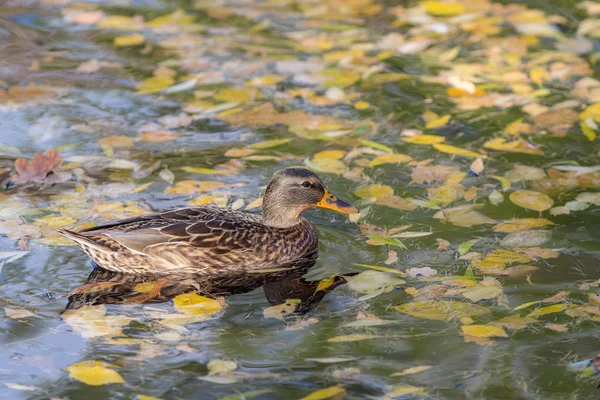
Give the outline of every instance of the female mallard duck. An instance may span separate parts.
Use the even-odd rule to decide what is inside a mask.
[[[59,228],[60,233],[73,240],[102,268],[112,271],[126,273],[156,273],[189,272],[210,276],[262,271],[292,264],[297,260],[310,257],[317,252],[318,236],[316,228],[312,223],[301,216],[302,212],[313,207],[329,208],[346,214],[358,213],[358,209],[330,194],[318,176],[305,168],[287,168],[275,173],[264,194],[262,216],[232,210],[210,207],[186,208],[127,219],[83,230],[78,233]]]

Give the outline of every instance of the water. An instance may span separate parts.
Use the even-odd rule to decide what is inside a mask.
[[[14,399],[130,399],[142,394],[165,399],[215,399],[245,393],[258,399],[300,398],[317,390],[340,385],[347,399],[376,397],[456,399],[593,399],[598,397],[598,379],[567,368],[571,362],[594,358],[599,349],[598,305],[591,298],[599,289],[580,286],[600,280],[598,206],[557,216],[525,210],[509,201],[509,194],[521,188],[547,192],[558,207],[599,188],[597,172],[582,179],[514,181],[500,206],[493,205],[486,197],[501,185],[490,175],[502,176],[517,165],[536,167],[548,174],[555,165],[598,165],[598,147],[580,132],[578,113],[599,100],[571,92],[584,75],[597,79],[598,38],[587,34],[592,48],[582,54],[566,49],[568,57],[542,58],[556,47],[555,39],[542,35],[525,52],[518,49],[525,37],[515,32],[532,20],[504,21],[498,34],[480,28],[436,35],[430,29],[454,29],[461,21],[441,19],[424,33],[395,20],[411,14],[391,2],[219,2],[99,1],[75,4],[57,1],[9,1],[0,6],[0,80],[4,88],[32,83],[50,85],[42,94],[0,97],[0,179],[9,181],[15,158],[56,147],[64,159],[63,179],[51,186],[38,182],[2,190],[0,252],[28,250],[27,255],[3,265],[0,276],[0,308],[29,311],[32,315],[0,319],[0,397]],[[425,206],[409,211],[372,204],[353,193],[368,182],[389,185],[396,195],[427,202],[429,189],[442,183],[414,183],[413,164],[365,165],[386,147],[417,160],[466,172],[474,159],[452,155],[402,140],[408,128],[446,137],[446,143],[476,152],[488,151],[483,177],[464,176],[462,189],[479,188],[472,200],[459,196],[444,207],[475,203],[484,205],[477,211],[499,222],[515,218],[549,218],[551,239],[539,246],[560,252],[558,257],[522,262],[539,268],[523,275],[497,276],[509,307],[499,298],[477,302],[491,311],[472,320],[481,325],[515,314],[526,316],[542,303],[516,313],[514,307],[568,291],[570,296],[556,304],[592,307],[590,312],[574,316],[564,311],[543,315],[523,329],[506,329],[508,336],[477,344],[460,335],[465,319],[426,320],[401,313],[391,307],[416,301],[409,289],[451,285],[418,277],[405,277],[406,283],[366,301],[348,285],[340,285],[316,301],[307,313],[283,320],[264,317],[264,310],[287,299],[264,296],[281,279],[280,275],[267,286],[220,298],[224,308],[206,321],[173,325],[160,324],[161,316],[177,314],[172,293],[163,292],[142,304],[122,304],[122,288],[130,291],[136,278],[112,277],[119,285],[82,295],[107,313],[97,318],[123,334],[100,336],[87,315],[88,336],[63,319],[71,290],[87,283],[91,262],[78,248],[58,239],[56,227],[98,223],[167,208],[185,206],[193,197],[231,205],[241,198],[244,207],[256,199],[274,172],[285,166],[302,164],[320,150],[363,150],[354,159],[344,153],[342,172],[332,173],[340,165],[330,160],[319,173],[331,192],[364,210],[359,224],[326,210],[305,213],[320,229],[320,258],[305,274],[309,292],[325,277],[366,271],[358,263],[396,269],[431,267],[441,276],[460,278],[473,271],[479,282],[488,274],[457,258],[458,245],[479,237],[473,250],[482,253],[505,248],[492,224],[461,226],[432,217],[438,210]],[[428,79],[456,66],[486,64],[471,80],[488,93],[517,94],[511,107],[460,108],[446,92],[450,85]],[[572,38],[583,20],[594,17],[567,1],[521,1],[516,4],[552,15],[563,37]],[[524,132],[519,135],[543,149],[544,156],[485,149],[484,144],[518,118],[531,125],[535,136]],[[125,382],[93,387],[71,377],[65,368],[84,360],[106,362]],[[359,226],[365,224],[389,228],[411,224],[410,232],[434,232],[430,236],[400,239],[407,248],[369,245]],[[197,79],[196,87],[174,93],[136,94],[136,84],[153,75],[174,76],[172,84]],[[214,193],[169,195],[166,190],[184,179],[220,181],[227,185]],[[274,101],[281,112],[305,111],[290,118],[265,112],[235,121],[237,107],[256,107]],[[109,15],[135,16],[130,33],[95,25]],[[432,41],[425,49],[375,58],[421,36]],[[270,139],[293,139],[277,146],[255,149],[240,158],[226,152]],[[138,46],[114,47],[114,37],[142,33],[147,42]],[[235,361],[235,372],[210,374],[210,360]],[[342,326],[369,315],[391,322],[387,325],[356,327]],[[181,170],[185,167],[212,168],[223,164],[236,170],[231,174],[205,173]],[[141,133],[160,131],[181,134],[164,142],[145,141]],[[527,75],[538,64],[553,75],[538,86]],[[550,114],[537,119],[523,109],[527,102],[549,107]],[[561,114],[557,121],[543,125],[564,101],[574,115]],[[425,122],[451,114],[450,123],[426,130]],[[400,32],[405,38],[390,46],[380,42],[390,32]],[[431,295],[426,301],[453,300],[468,302],[459,292],[451,296]],[[109,63],[85,73],[79,65],[94,59]],[[363,340],[333,342],[328,339],[355,334],[372,336]],[[341,87],[345,96],[341,103],[332,102],[336,92],[324,92],[327,86]],[[393,376],[406,368],[432,366],[423,372]],[[327,140],[310,140],[314,132],[331,134]],[[450,250],[437,250],[439,238],[450,242]],[[385,264],[392,249],[400,260]],[[147,22],[171,14],[170,22]],[[13,233],[27,226],[36,234]],[[354,106],[359,100],[370,103],[368,109]],[[467,82],[466,67],[455,71]],[[374,66],[394,75],[385,79]],[[102,301],[103,290],[117,293]],[[225,87],[242,89],[233,94],[222,91]],[[119,329],[119,317],[132,319]],[[520,37],[515,43],[491,43]],[[504,74],[523,71],[525,78]],[[500,8],[485,12],[504,16]],[[142,17],[147,25],[134,31]],[[454,58],[446,52],[459,47]]]

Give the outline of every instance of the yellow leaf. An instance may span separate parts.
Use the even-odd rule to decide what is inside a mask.
[[[433,135],[419,135],[417,136],[405,137],[402,139],[406,142],[414,144],[418,144],[429,145],[437,143],[441,143],[445,141],[445,137],[441,136]]]
[[[385,394],[385,398],[390,398],[394,399],[399,398],[404,398],[408,395],[416,395],[424,397],[428,396],[427,392],[422,389],[422,388],[409,385],[395,385],[391,387],[392,390],[393,391]],[[415,396],[410,396],[413,397]]]
[[[254,98],[256,89],[240,88],[221,88],[213,97],[214,99],[223,102],[248,102]]]
[[[497,139],[492,139],[484,143],[483,147],[490,149],[500,151],[504,151],[529,154],[542,155],[543,151],[535,146],[526,141],[522,139],[517,139],[513,141],[509,142],[504,138],[495,138]]]
[[[170,141],[175,139],[182,134],[178,132],[164,131],[148,131],[143,133],[138,136],[140,140],[152,142],[161,142]]]
[[[160,398],[152,396],[147,395],[143,395],[139,394],[141,395],[137,395],[137,400],[162,400],[164,399]]]
[[[369,108],[370,106],[371,105],[367,102],[363,101],[359,101],[354,104],[354,108],[358,110],[365,110]]]
[[[553,222],[546,219],[540,218],[523,218],[521,219],[513,219],[501,224],[496,225],[493,229],[494,231],[507,233],[518,232],[539,228],[554,224]]]
[[[390,376],[402,376],[414,374],[423,372],[428,370],[432,368],[432,366],[415,366],[417,367],[413,367],[407,368],[405,369],[400,372],[394,373]]]
[[[37,226],[44,225],[51,227],[60,227],[73,224],[78,221],[70,217],[64,216],[60,216],[48,215],[38,219],[33,222]]]
[[[512,202],[517,205],[524,208],[529,209],[540,212],[550,209],[554,203],[552,199],[546,195],[535,191],[527,190],[518,190],[518,191],[511,193],[509,197]]]
[[[98,386],[115,383],[126,383],[116,370],[106,368],[111,365],[109,364],[97,361],[82,361],[66,368],[72,378],[91,386]]]
[[[467,335],[481,338],[498,337],[508,337],[505,331],[501,328],[496,326],[484,325],[469,325],[461,327],[462,332]]]
[[[425,128],[428,129],[435,129],[443,126],[447,124],[451,117],[450,115],[445,115],[443,116],[427,122]]]
[[[586,120],[580,122],[580,127],[583,133],[589,141],[593,141],[595,140],[597,135],[595,130],[587,124]]]
[[[61,317],[67,323],[84,338],[107,337],[117,336],[122,334],[122,327],[127,325],[131,322],[131,318],[117,315],[106,316],[106,309],[104,305],[98,306],[86,306],[76,309],[69,309],[62,313]]]
[[[513,311],[517,311],[528,307],[532,305],[537,304],[541,302],[541,300],[537,301],[528,302],[524,303],[514,308]]]
[[[261,150],[279,146],[288,143],[292,141],[292,139],[272,139],[274,140],[269,140],[255,143],[248,146],[249,148],[254,149],[259,149]]]
[[[143,35],[139,34],[132,34],[134,35],[119,36],[114,38],[114,46],[117,47],[124,47],[140,45],[144,43],[145,42],[145,38]]]
[[[346,335],[338,336],[328,339],[328,342],[334,343],[341,342],[349,342],[366,340],[371,339],[377,338],[380,337],[376,335],[358,334],[353,334],[349,335]]]
[[[481,157],[485,158],[486,157],[478,153],[457,147],[441,143],[436,143],[432,145],[436,150],[447,153],[467,157]]]
[[[327,150],[316,153],[313,157],[315,159],[319,159],[324,158],[338,160],[342,159],[345,156],[346,152],[342,150]]]
[[[328,288],[334,283],[336,276],[337,275],[332,275],[319,281],[319,283],[315,291],[324,291]]]
[[[141,82],[137,85],[137,94],[147,94],[156,93],[160,92],[169,87],[174,83],[174,78],[167,76],[154,76],[146,79]]]
[[[506,250],[494,250],[488,254],[482,259],[473,259],[472,262],[473,267],[478,269],[483,272],[491,274],[501,272],[505,267],[507,265],[514,263],[525,263],[529,262],[533,259],[516,251]]]
[[[331,173],[340,175],[344,173],[347,169],[347,165],[343,161],[335,159],[329,158],[319,158],[310,160],[305,158],[305,163],[309,168],[318,172]]]
[[[407,162],[412,160],[412,157],[402,154],[384,154],[376,157],[368,164],[369,168],[383,164],[392,163],[394,164]]]
[[[114,148],[125,148],[133,146],[133,139],[130,137],[120,135],[122,136],[114,136],[103,138],[97,143],[102,146],[106,146]]]
[[[448,301],[421,301],[405,303],[401,305],[392,307],[401,313],[410,315],[417,318],[432,320],[446,320],[467,317],[471,317],[490,312],[487,308],[474,304],[450,300]]]
[[[244,148],[233,148],[235,149],[230,149],[225,152],[225,156],[238,158],[239,157],[246,157],[255,153],[256,153],[256,149]]]
[[[263,310],[263,314],[264,318],[273,318],[278,319],[283,321],[286,314],[292,313],[296,311],[296,309],[301,302],[301,299],[287,299],[285,303],[279,304],[274,306],[268,307]]]
[[[375,198],[388,195],[393,195],[393,189],[389,186],[381,184],[371,184],[366,186],[360,187],[354,192],[355,195],[363,199]]]
[[[198,316],[209,316],[218,313],[222,307],[218,301],[199,295],[191,291],[190,293],[180,294],[173,299],[175,309],[183,313]]]
[[[152,185],[155,182],[150,182],[137,186],[135,189],[134,187],[133,193],[138,193],[143,191]]]
[[[529,317],[535,317],[545,315],[547,314],[560,312],[566,309],[567,305],[563,303],[559,303],[561,304],[557,304],[549,306],[539,308],[533,311],[533,312],[529,314]]]
[[[588,118],[592,118],[595,122],[600,122],[600,103],[595,103],[590,105],[582,112],[579,115],[580,120],[584,121],[588,119]]]
[[[107,17],[98,23],[96,27],[103,29],[108,29],[131,30],[137,30],[141,27],[136,25],[132,17],[120,15],[112,15]]]
[[[539,86],[540,86],[544,83],[543,82],[551,79],[551,76],[547,70],[543,68],[537,67],[536,68],[532,68],[530,71],[530,79]]]
[[[460,14],[464,12],[464,7],[462,4],[455,2],[428,1],[427,1],[420,3],[425,9],[427,13],[436,16],[454,16]]]
[[[397,274],[401,276],[405,276],[405,273],[399,270],[394,269],[386,267],[379,266],[366,264],[356,263],[355,265],[363,267],[380,271],[385,272],[393,273]]]
[[[244,84],[247,86],[254,87],[258,87],[271,86],[276,84],[284,80],[286,78],[281,75],[272,74],[274,75],[265,75],[252,78]]]
[[[299,400],[321,400],[344,394],[346,390],[340,386],[333,386],[328,388],[317,390],[302,398]]]
[[[214,169],[210,168],[192,167],[182,167],[181,169],[187,172],[201,174],[225,175],[231,175],[235,174],[239,171],[234,168],[230,168]]]
[[[178,182],[172,187],[168,187],[165,191],[166,194],[199,194],[209,192],[224,186],[225,185],[223,182],[215,181],[206,181],[186,180]]]
[[[497,180],[501,183],[502,187],[502,190],[505,191],[509,190],[511,186],[511,182],[509,179],[502,177],[493,175],[489,177]]]

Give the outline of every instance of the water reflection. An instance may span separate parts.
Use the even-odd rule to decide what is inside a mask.
[[[320,281],[309,281],[301,277],[316,263],[317,255],[313,254],[308,258],[299,260],[292,264],[284,265],[275,269],[249,273],[248,272],[208,279],[204,276],[189,274],[152,275],[126,274],[113,272],[97,267],[91,272],[85,283],[72,289],[66,309],[77,309],[83,306],[106,304],[136,304],[166,302],[180,294],[194,292],[208,297],[227,296],[249,292],[262,286],[267,300],[273,305],[283,304],[289,299],[301,300],[295,306],[294,313],[305,313],[315,308],[330,291],[347,282],[344,276],[337,276]]]

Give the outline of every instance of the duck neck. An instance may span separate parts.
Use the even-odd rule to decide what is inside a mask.
[[[263,223],[268,226],[279,228],[287,228],[298,224],[302,222],[301,212],[304,210],[298,210],[297,208],[284,205],[276,199],[272,199],[267,192],[263,201]]]

